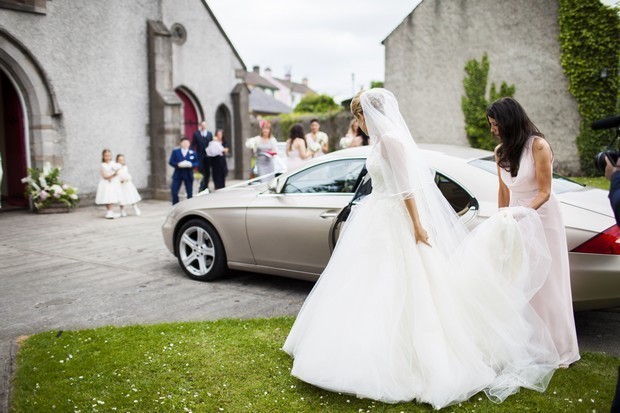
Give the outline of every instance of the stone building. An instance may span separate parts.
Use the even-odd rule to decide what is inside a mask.
[[[2,184],[2,195],[13,203],[24,203],[22,178],[26,173],[26,167],[62,166],[62,180],[78,187],[85,202],[90,202],[100,178],[99,167],[102,149],[109,148],[115,154],[124,153],[136,186],[146,195],[167,199],[172,168],[166,164],[171,151],[178,144],[180,136],[192,134],[201,119],[206,119],[210,129],[223,128],[232,150],[229,166],[233,177],[240,176],[249,160],[244,158],[243,141],[249,134],[249,92],[242,79],[247,68],[204,0],[127,1],[123,0],[1,0],[0,6],[0,146],[5,174]]]
[[[560,64],[560,54],[557,0],[423,0],[385,40],[385,87],[393,91],[398,98],[401,110],[415,138],[422,142],[436,142],[468,145],[461,106],[465,63],[471,59],[480,60],[486,51],[490,63],[489,82],[516,84],[516,97],[523,105],[534,122],[546,136],[552,145],[556,159],[556,169],[565,173],[579,171],[579,163],[575,139],[579,132],[580,119],[575,100],[568,91],[568,82]]]

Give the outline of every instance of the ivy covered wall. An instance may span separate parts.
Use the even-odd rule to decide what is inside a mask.
[[[610,139],[610,131],[592,131],[590,126],[593,121],[617,114],[618,110],[619,75],[618,70],[620,54],[620,18],[618,10],[604,5],[598,0],[559,0],[559,11],[558,16],[560,32],[561,64],[569,81],[569,91],[576,99],[581,120],[577,143],[582,171],[589,175],[597,174],[592,160],[596,153],[603,149]]]

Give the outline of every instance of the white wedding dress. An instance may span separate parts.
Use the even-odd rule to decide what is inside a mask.
[[[352,212],[328,265],[305,302],[283,347],[294,359],[292,374],[304,381],[325,389],[392,403],[414,400],[439,408],[462,401],[483,390],[491,400],[499,403],[522,387],[544,391],[558,363],[558,356],[549,333],[529,304],[530,299],[543,283],[550,266],[541,225],[534,211],[521,208],[501,210],[471,233],[448,255],[437,245],[443,237],[431,234],[431,247],[415,241],[411,221],[401,196],[393,196],[385,179],[386,163],[380,140],[365,163],[372,179],[373,190]],[[420,208],[420,221],[428,223],[424,208]],[[443,233],[444,244],[449,242]]]

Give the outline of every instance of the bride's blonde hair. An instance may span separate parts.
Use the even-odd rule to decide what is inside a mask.
[[[363,114],[363,110],[361,104],[360,98],[363,93],[365,92],[364,90],[360,90],[354,97],[351,102],[350,107],[351,112],[355,117],[359,114]]]
[[[361,95],[366,92],[369,92],[368,100],[371,105],[381,113],[384,114],[385,99],[383,95],[379,93],[373,93],[376,89],[371,89],[368,91],[362,90],[358,92],[352,100],[350,105],[352,114],[355,116],[359,114],[363,115],[363,109],[361,103]]]

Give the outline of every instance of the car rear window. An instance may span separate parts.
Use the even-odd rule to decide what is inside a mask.
[[[556,195],[567,192],[578,191],[586,186],[554,173],[553,178],[552,189]],[[494,157],[490,155],[490,157],[476,159],[469,162],[472,165],[484,170],[497,176],[497,169]]]

